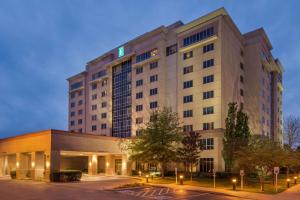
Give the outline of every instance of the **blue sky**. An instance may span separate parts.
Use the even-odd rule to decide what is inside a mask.
[[[225,7],[243,34],[244,33],[260,27],[264,27],[274,47],[273,55],[280,58],[285,68],[284,81],[284,115],[300,115],[299,103],[300,99],[300,89],[299,85],[300,75],[300,1],[294,0],[189,0],[150,0],[131,0],[125,1],[119,0],[29,0],[25,1],[19,0],[1,0],[0,5],[0,138],[37,130],[53,128],[58,129],[67,129],[67,83],[66,78],[83,70],[86,62],[119,45],[145,32],[153,29],[161,25],[168,25],[180,19],[185,23],[216,9],[221,7]]]

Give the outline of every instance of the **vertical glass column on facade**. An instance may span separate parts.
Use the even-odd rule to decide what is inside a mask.
[[[112,136],[115,137],[122,137],[122,138],[131,136],[131,105],[132,107],[131,98],[131,71],[132,69],[131,64],[131,60],[129,60],[124,62],[119,65],[113,67],[112,80],[113,80],[112,87],[112,114],[113,112],[112,121]]]

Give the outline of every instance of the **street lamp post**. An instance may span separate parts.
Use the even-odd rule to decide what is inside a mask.
[[[183,185],[183,177],[184,179],[183,175],[180,175],[179,177],[180,181],[180,185]]]
[[[149,178],[149,175],[146,175],[146,183],[149,183],[149,179],[148,181]]]
[[[295,176],[294,179],[294,184],[297,184],[297,176]]]
[[[289,178],[285,181],[287,181],[287,188],[291,187],[290,186],[290,179]]]
[[[232,179],[233,188],[234,192],[236,189],[236,185],[237,179],[235,178]]]

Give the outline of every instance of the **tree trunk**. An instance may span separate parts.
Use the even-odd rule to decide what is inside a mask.
[[[192,181],[192,169],[193,165],[191,163],[190,165],[190,181]]]
[[[260,176],[261,190],[263,193],[264,189],[264,177],[262,176]]]
[[[162,161],[161,166],[161,175],[164,180],[164,163]]]

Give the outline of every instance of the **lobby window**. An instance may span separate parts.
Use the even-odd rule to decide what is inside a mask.
[[[243,96],[244,96],[244,92],[243,89],[240,89],[240,95]]]
[[[213,114],[214,112],[214,107],[212,106],[208,107],[204,107],[203,110],[203,115]]]
[[[184,67],[183,70],[183,74],[187,74],[193,72],[193,66],[192,65],[190,66]]]
[[[136,70],[136,74],[140,74],[143,73],[143,67],[137,67]]]
[[[205,139],[200,139],[200,142],[202,150],[213,150],[214,148],[214,139],[212,138],[203,138]]]
[[[96,131],[97,130],[97,126],[95,125],[92,126],[92,131]]]
[[[143,118],[142,117],[138,117],[137,119],[136,117],[136,124],[142,124],[143,122]]]
[[[184,47],[195,43],[205,39],[214,35],[214,27],[209,27],[211,28],[208,28],[204,30],[187,37],[183,39],[183,45]]]
[[[214,75],[211,75],[203,77],[203,84],[205,84],[209,83],[214,82]]]
[[[81,125],[82,123],[82,119],[78,119],[78,124]]]
[[[214,43],[213,43],[203,46],[203,53],[204,53],[214,50]]]
[[[75,107],[75,102],[72,102],[70,105],[71,108]]]
[[[189,96],[184,96],[183,99],[183,103],[188,103],[193,102],[193,95],[187,95]]]
[[[103,123],[102,125],[101,123],[101,129],[106,129],[107,128],[107,124]]]
[[[244,64],[242,63],[240,63],[240,69],[244,70]]]
[[[214,96],[214,91],[205,91],[207,92],[203,92],[203,99],[207,99],[215,97]]]
[[[101,106],[102,108],[107,107],[107,102],[102,102]]]
[[[185,52],[183,55],[183,59],[185,60],[193,57],[193,51],[188,51],[190,52]]]
[[[150,96],[152,96],[158,94],[158,88],[152,88],[154,89],[150,89]]]
[[[142,111],[143,109],[143,105],[136,105],[136,112]]]
[[[83,100],[79,100],[78,102],[78,106],[82,105],[83,104]]]
[[[185,132],[189,132],[193,131],[193,125],[184,125],[183,128],[184,133]]]
[[[107,113],[101,113],[101,118],[103,119],[107,118]]]
[[[153,109],[158,107],[158,102],[156,101],[152,102],[150,102],[150,109]]]
[[[185,81],[183,84],[183,89],[189,88],[193,87],[193,80],[189,80],[191,81]]]
[[[203,130],[213,130],[214,128],[214,122],[211,122],[207,123],[203,123]]]
[[[193,110],[187,110],[183,111],[183,116],[184,118],[193,117]]]
[[[157,61],[155,62],[151,62],[150,65],[150,70],[154,69],[158,67],[158,62]]]
[[[75,116],[75,112],[73,110],[70,114],[71,117]]]
[[[243,83],[244,83],[244,77],[242,76],[240,76],[240,82]]]
[[[83,110],[81,109],[82,110],[78,110],[78,115],[82,115],[83,114]]]
[[[167,47],[166,50],[166,56],[172,55],[173,54],[177,52],[177,44],[173,44],[173,45]]]
[[[158,75],[154,75],[150,76],[150,83],[153,82],[158,81]]]
[[[96,121],[97,119],[97,115],[92,115],[91,118],[92,121]]]
[[[97,98],[97,94],[93,94],[92,96],[92,100],[96,100]]]
[[[208,59],[210,60],[203,61],[203,67],[204,69],[209,67],[214,66],[214,59]]]
[[[143,92],[138,92],[140,93],[136,93],[136,99],[140,99],[143,98]]]
[[[74,121],[70,121],[70,126],[74,126],[75,122]]]
[[[136,83],[136,87],[144,85],[143,84],[143,79],[139,79],[141,80],[137,80]]]
[[[205,173],[210,172],[210,174],[213,170],[214,168],[214,158],[200,158],[200,172],[207,172]]]
[[[93,83],[92,86],[92,90],[98,89],[97,88],[97,83]]]

